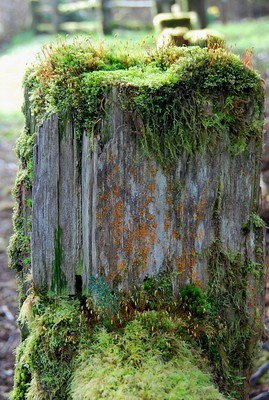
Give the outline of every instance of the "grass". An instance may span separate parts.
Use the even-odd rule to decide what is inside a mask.
[[[257,53],[268,50],[269,36],[269,32],[268,28],[269,18],[261,18],[257,20],[248,20],[240,21],[236,23],[232,23],[225,25],[218,24],[214,25],[217,30],[225,36],[230,46],[234,47],[235,51],[242,52],[248,48],[252,48]]]
[[[262,73],[269,68],[269,57],[268,53],[269,47],[269,29],[268,31],[269,17],[261,18],[257,20],[247,20],[226,24],[228,25],[215,24],[214,28],[224,35],[229,46],[232,51],[238,54],[243,54],[247,48],[253,51],[254,59],[254,67],[258,69]]]

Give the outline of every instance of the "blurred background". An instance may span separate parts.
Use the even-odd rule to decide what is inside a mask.
[[[251,64],[263,77],[266,87],[264,146],[261,181],[262,192],[261,215],[269,226],[269,66],[269,0],[98,0],[0,0],[0,400],[7,399],[13,383],[14,350],[19,342],[19,332],[16,326],[16,319],[18,307],[16,298],[17,294],[15,272],[8,269],[6,250],[12,230],[12,215],[13,203],[12,190],[16,174],[16,157],[14,149],[17,138],[23,128],[24,120],[21,108],[23,102],[22,83],[25,68],[36,60],[36,55],[44,45],[67,35],[69,40],[78,35],[90,36],[92,41],[108,38],[112,41],[118,38],[134,43],[146,40],[150,47],[162,46],[174,40],[179,45],[206,45],[206,38],[211,35],[225,40],[229,48],[243,58],[248,57]],[[267,372],[253,389],[252,399],[263,393],[264,399],[269,390],[269,373]],[[265,349],[258,354],[256,368],[269,362],[269,353]],[[269,306],[269,296],[266,295],[265,303]]]

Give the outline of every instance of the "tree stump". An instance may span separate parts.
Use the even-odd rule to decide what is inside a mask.
[[[142,315],[166,312],[174,322],[177,317],[184,322],[185,335],[178,329],[167,328],[171,335],[189,341],[193,348],[203,348],[215,372],[221,390],[248,399],[248,380],[253,350],[260,335],[263,310],[264,269],[263,262],[263,221],[258,217],[260,163],[262,135],[261,115],[263,99],[263,88],[259,77],[236,58],[221,49],[166,49],[132,63],[121,55],[115,58],[116,71],[105,51],[93,54],[92,48],[80,48],[64,45],[59,49],[53,49],[46,60],[26,77],[26,129],[18,145],[22,173],[17,188],[18,209],[15,218],[15,233],[10,246],[11,264],[16,267],[23,282],[30,267],[32,274],[32,294],[27,297],[25,282],[20,322],[29,329],[28,336],[41,345],[34,353],[34,362],[25,361],[26,346],[32,341],[25,339],[18,351],[17,377],[15,381],[14,398],[20,393],[38,393],[41,400],[47,390],[53,393],[53,384],[46,382],[47,369],[56,368],[55,377],[65,363],[48,368],[40,355],[49,345],[50,337],[43,341],[36,328],[40,320],[48,333],[52,327],[45,322],[52,302],[74,302],[77,298],[82,310],[83,329],[110,325],[109,331],[121,332],[126,323]],[[52,321],[66,321],[62,328],[67,342],[57,344],[56,354],[64,359],[69,350],[73,361],[82,339],[73,324],[73,317],[67,321],[54,311]],[[53,394],[51,398],[69,398],[66,391],[76,373],[72,370],[63,383],[65,395]],[[65,73],[63,67],[67,54],[71,67]],[[162,331],[152,325],[152,332],[158,337]],[[36,359],[42,364],[38,371],[35,366]],[[28,240],[30,223],[31,251]],[[45,71],[49,71],[50,78],[46,80]],[[20,378],[22,371],[26,377],[24,381]]]

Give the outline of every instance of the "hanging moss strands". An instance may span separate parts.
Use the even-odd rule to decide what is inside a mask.
[[[98,45],[76,42],[47,47],[38,64],[28,70],[25,76],[25,128],[18,141],[17,148],[20,165],[14,192],[17,204],[14,214],[14,233],[9,246],[10,266],[17,271],[20,284],[20,322],[22,341],[18,348],[14,388],[11,400],[89,400],[100,399],[199,400],[248,399],[250,369],[256,346],[262,332],[264,274],[263,251],[263,221],[258,217],[259,191],[259,168],[262,140],[262,117],[264,90],[260,77],[236,56],[217,46],[180,48],[172,47],[149,51],[141,47]]]

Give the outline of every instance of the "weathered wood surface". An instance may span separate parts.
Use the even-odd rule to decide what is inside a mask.
[[[214,152],[208,150],[191,157],[185,153],[171,168],[163,169],[154,159],[145,156],[139,145],[139,132],[134,132],[131,114],[123,112],[116,101],[117,94],[114,90],[114,99],[108,107],[105,119],[100,126],[100,134],[92,141],[85,132],[78,141],[72,120],[68,121],[63,131],[57,115],[53,115],[42,124],[36,137],[34,156],[32,251],[33,280],[36,288],[44,288],[59,294],[66,293],[72,295],[82,290],[85,294],[90,290],[91,278],[104,277],[114,288],[127,289],[142,282],[146,277],[167,271],[175,273],[173,282],[176,293],[179,286],[191,282],[205,287],[208,281],[208,267],[211,261],[210,249],[220,242],[225,251],[240,252],[245,260],[257,262],[256,245],[262,245],[251,226],[248,235],[243,232],[242,225],[247,222],[252,211],[257,208],[257,192],[259,185],[259,152],[254,141],[249,143],[248,151],[232,157],[223,141],[216,143]],[[102,131],[108,135],[107,143],[101,143]]]

